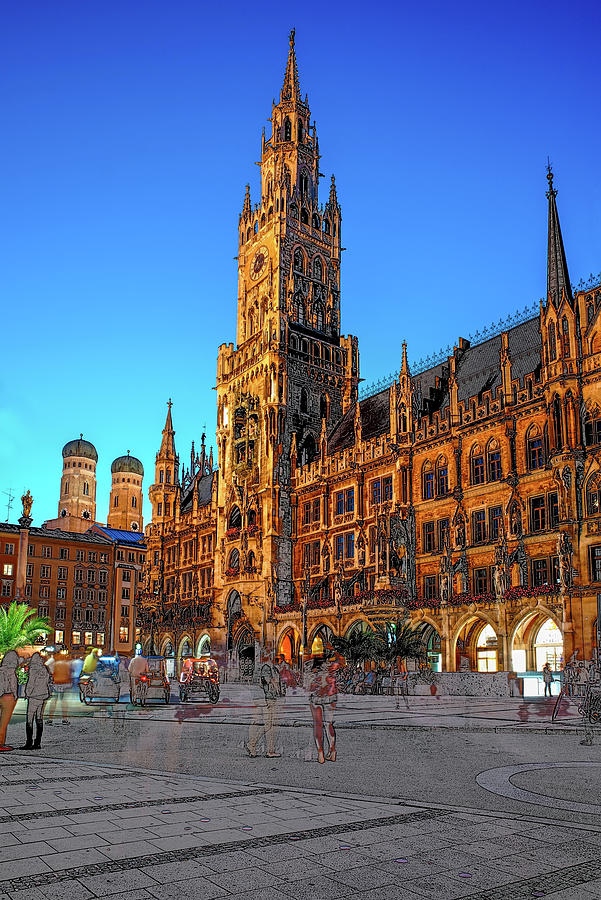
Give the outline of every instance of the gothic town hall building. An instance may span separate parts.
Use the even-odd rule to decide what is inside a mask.
[[[341,211],[333,176],[325,204],[318,198],[320,147],[306,97],[301,96],[292,32],[284,82],[272,112],[272,136],[262,141],[260,199],[253,205],[248,186],[239,222],[237,342],[220,345],[217,366],[217,467],[203,444],[183,468],[176,451],[170,402],[151,489],[152,523],[145,529],[148,545],[146,582],[137,599],[137,636],[143,647],[173,658],[208,651],[228,655],[230,664],[248,671],[260,646],[275,650],[294,663],[335,636],[409,617],[422,632],[433,668],[445,671],[539,670],[548,658],[556,668],[577,649],[581,659],[592,659],[597,648],[597,598],[601,596],[601,286],[598,279],[576,291],[570,284],[551,172],[548,176],[548,273],[546,299],[537,312],[474,344],[460,338],[451,354],[419,373],[410,371],[404,344],[399,374],[388,387],[360,398],[358,341],[340,334]]]

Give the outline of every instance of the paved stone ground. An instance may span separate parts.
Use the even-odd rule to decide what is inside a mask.
[[[50,758],[18,752],[0,758],[0,900],[81,900],[103,896],[133,900],[189,896],[203,900],[223,897],[250,900],[334,900],[351,896],[374,900],[417,900],[421,898],[506,900],[548,896],[558,900],[588,900],[601,897],[601,827],[564,824],[548,818],[414,806],[383,799],[202,778]]]
[[[442,697],[414,696],[401,699],[397,710],[395,697],[339,695],[336,714],[337,727],[375,727],[447,728],[463,730],[492,731],[512,729],[539,732],[555,731],[559,732],[581,727],[581,719],[577,713],[577,701],[563,700],[560,716],[555,724],[551,721],[556,699],[533,698],[529,699],[513,698]],[[228,683],[222,686],[220,700],[214,707],[202,699],[184,704],[177,702],[177,693],[172,691],[172,705],[155,702],[148,705],[142,714],[145,719],[164,722],[171,721],[220,724],[247,724],[252,718],[254,707],[251,689],[244,685]],[[309,725],[311,720],[307,692],[300,688],[289,692],[281,706],[279,718],[281,726]],[[127,703],[127,693],[118,705],[97,701],[89,708],[80,703],[77,693],[72,692],[68,705],[70,716],[85,717],[117,708],[121,716],[140,719],[140,711]],[[25,700],[19,700],[14,715],[16,722],[25,714]]]

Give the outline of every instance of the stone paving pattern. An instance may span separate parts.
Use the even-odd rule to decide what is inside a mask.
[[[200,900],[223,897],[251,900],[334,900],[354,896],[374,900],[417,900],[421,898],[503,900],[550,896],[557,900],[588,900],[601,897],[601,827],[556,825],[550,820],[492,812],[480,815],[456,810],[409,806],[385,800],[217,780],[50,759],[15,753],[0,760],[0,900],[81,900],[103,896],[132,900],[174,898],[184,895]]]

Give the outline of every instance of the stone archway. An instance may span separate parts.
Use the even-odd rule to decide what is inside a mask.
[[[537,607],[528,611],[520,617],[513,627],[510,644],[513,670],[521,672],[530,671],[541,671],[544,664],[548,659],[552,668],[557,671],[563,666],[564,656],[563,637],[560,624],[552,614],[545,608]]]
[[[442,651],[442,643],[440,634],[436,627],[429,622],[423,622],[415,626],[415,630],[420,636],[426,649],[426,660],[432,671],[439,672],[443,670],[444,661]]]
[[[211,651],[211,640],[209,635],[205,633],[199,639],[197,644],[197,648],[196,655],[199,657],[205,655],[210,655]]]
[[[176,666],[175,651],[171,637],[166,637],[163,642],[161,649],[161,654],[165,659],[166,669],[168,677],[173,678],[176,676]]]
[[[292,666],[297,666],[299,662],[299,656],[301,644],[301,637],[293,626],[288,626],[282,633],[277,643],[277,655],[283,657],[288,664]]]
[[[332,640],[335,636],[332,630],[326,623],[320,623],[309,636],[307,647],[307,651],[310,656],[319,656],[323,655],[327,647],[332,644]]]
[[[252,679],[255,665],[255,636],[249,624],[243,624],[238,630],[234,637],[234,643],[236,654],[238,661],[238,674],[241,679],[248,680]]]
[[[480,612],[474,612],[463,618],[456,628],[452,645],[455,653],[455,671],[497,672],[503,668],[502,655],[502,644],[498,637],[495,624]]]

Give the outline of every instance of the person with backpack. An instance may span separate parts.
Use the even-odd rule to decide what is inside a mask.
[[[25,695],[27,699],[26,720],[26,743],[21,749],[25,750],[40,749],[43,729],[43,714],[44,706],[51,693],[50,685],[51,676],[40,654],[36,652],[30,658],[28,668],[28,678],[25,688]],[[33,739],[33,731],[34,721],[36,726],[35,743]]]
[[[18,655],[14,650],[9,650],[0,661],[0,751],[11,751],[15,748],[5,744],[7,728],[16,704],[18,696],[18,683],[16,670],[20,662]]]

